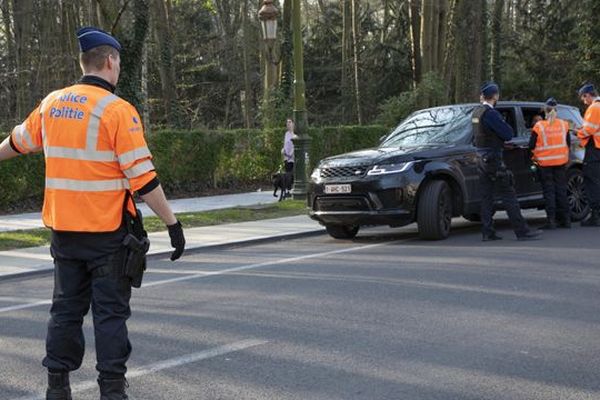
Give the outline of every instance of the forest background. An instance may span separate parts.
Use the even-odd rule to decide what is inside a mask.
[[[76,82],[80,77],[76,31],[80,26],[95,25],[115,34],[123,46],[120,78],[117,93],[134,104],[143,117],[147,138],[161,182],[171,198],[256,189],[268,185],[271,173],[281,167],[281,148],[286,117],[292,116],[293,78],[291,27],[291,0],[274,0],[279,12],[279,34],[271,53],[262,38],[258,13],[263,0],[0,0],[0,132],[8,133],[51,91]],[[600,85],[600,0],[301,0],[306,92],[310,137],[309,168],[326,156],[372,146],[412,111],[428,106],[477,101],[481,81],[494,80],[500,84],[503,99],[543,101],[551,95],[563,103],[581,106],[576,93],[581,84],[589,81]],[[44,190],[44,158],[40,155],[19,158],[0,164],[0,213],[40,208]]]
[[[541,100],[554,95],[560,102],[579,105],[575,90],[585,81],[600,83],[600,31],[597,26],[600,13],[600,0],[535,0],[302,0],[305,75],[310,126],[372,124],[392,126],[414,109],[440,104],[477,101],[480,82],[491,78],[501,84],[503,99]],[[6,131],[23,119],[48,92],[76,81],[80,75],[75,29],[85,25],[96,25],[116,35],[124,45],[119,93],[138,107],[148,128],[213,129],[280,127],[292,110],[293,74],[290,19],[292,0],[275,0],[279,13],[279,38],[275,55],[267,58],[257,13],[263,0],[0,0],[2,19],[0,33],[0,130]],[[269,60],[276,63],[276,76],[265,97],[265,65]]]

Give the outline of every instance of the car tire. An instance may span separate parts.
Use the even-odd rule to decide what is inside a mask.
[[[418,202],[417,221],[419,233],[419,238],[427,240],[439,240],[447,238],[450,231],[452,215],[452,196],[451,189],[445,181],[439,180],[435,180],[427,183],[420,194]]]
[[[583,220],[588,214],[590,210],[589,205],[585,196],[585,192],[583,174],[581,170],[577,168],[572,168],[567,171],[567,193],[569,206],[572,220],[577,221]]]
[[[336,239],[353,239],[357,234],[359,230],[359,226],[332,225],[327,225],[326,228],[327,233],[332,237]]]

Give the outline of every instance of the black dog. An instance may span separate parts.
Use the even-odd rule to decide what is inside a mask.
[[[272,175],[271,181],[273,185],[274,189],[273,196],[277,198],[277,191],[280,190],[279,197],[279,201],[282,201],[286,196],[287,198],[286,191],[290,189],[291,174],[284,172],[277,172]]]

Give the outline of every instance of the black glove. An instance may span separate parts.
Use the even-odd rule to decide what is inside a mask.
[[[185,244],[185,239],[181,223],[178,220],[175,224],[167,226],[169,234],[171,241],[171,246],[175,249],[170,257],[171,261],[174,261],[181,257],[182,253],[184,252]]]

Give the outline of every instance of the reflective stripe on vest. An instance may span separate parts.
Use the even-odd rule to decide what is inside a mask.
[[[551,126],[546,126],[547,121],[543,121],[537,124],[541,131],[540,137],[538,137],[536,146],[533,151],[535,159],[542,167],[547,166],[554,166],[566,164],[568,162],[569,150],[567,143],[565,123],[561,120],[556,120],[559,126],[555,127]],[[556,139],[560,139],[558,144]],[[547,128],[552,128],[548,130]]]
[[[150,157],[151,153],[147,147],[140,147],[128,152],[122,154],[118,156],[118,160],[121,166],[125,166],[139,159]]]
[[[592,128],[595,129],[600,129],[600,125],[596,124],[593,123],[588,121],[584,121],[583,126],[587,126]]]
[[[14,137],[20,144],[25,143],[27,146],[27,151],[33,152],[38,150],[41,148],[34,145],[32,137],[30,133],[27,129],[24,122],[23,124],[17,126],[13,131]]]
[[[116,191],[120,191],[131,188],[127,179],[99,180],[95,181],[68,179],[54,178],[46,178],[46,189],[53,189],[83,192],[95,192]]]
[[[123,171],[126,177],[130,179],[135,178],[155,169],[153,163],[149,160],[144,161],[144,162],[137,164],[130,168]]]
[[[86,135],[86,150],[91,151],[96,151],[99,133],[100,121],[106,107],[111,103],[119,99],[118,97],[113,94],[110,94],[100,99],[92,111],[90,117],[88,124]]]

